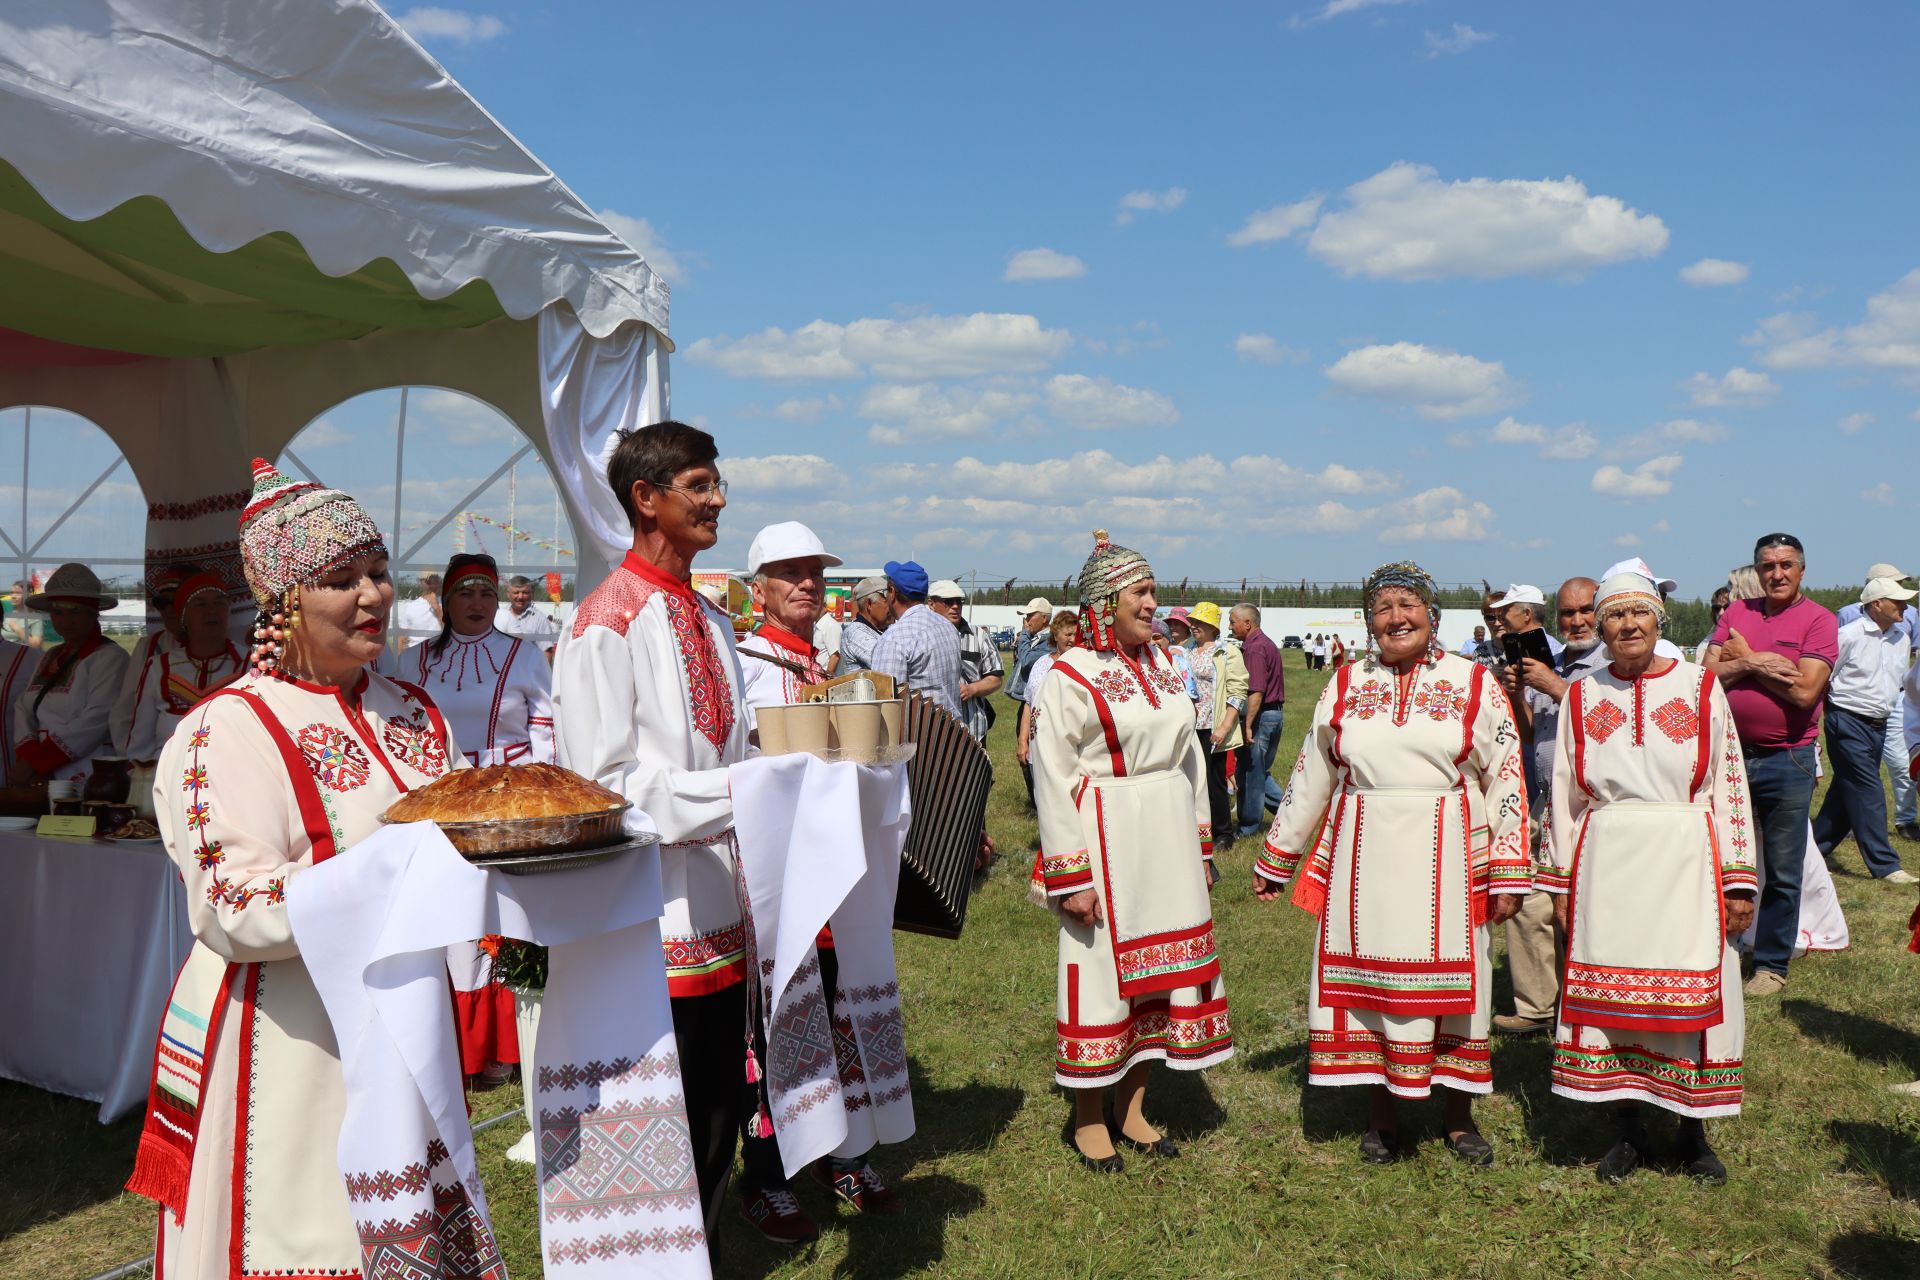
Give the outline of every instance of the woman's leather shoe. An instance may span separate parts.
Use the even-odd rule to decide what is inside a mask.
[[[1132,1138],[1122,1133],[1114,1133],[1116,1143],[1141,1154],[1165,1158],[1177,1157],[1180,1152],[1176,1143],[1164,1135],[1151,1142],[1143,1142]]]
[[[1370,1129],[1363,1136],[1360,1142],[1360,1153],[1363,1161],[1372,1164],[1390,1164],[1400,1156],[1395,1132]]]

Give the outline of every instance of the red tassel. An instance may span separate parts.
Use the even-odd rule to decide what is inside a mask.
[[[773,1123],[764,1105],[759,1108],[757,1115],[750,1123],[750,1128],[753,1136],[764,1139],[772,1139],[775,1135]]]
[[[190,1176],[190,1160],[186,1154],[165,1142],[143,1133],[138,1143],[134,1168],[125,1188],[128,1192],[154,1201],[171,1212],[176,1225],[182,1223]]]
[[[762,1078],[762,1073],[753,1049],[749,1047],[746,1054],[745,1069],[745,1081],[750,1084],[758,1084]]]

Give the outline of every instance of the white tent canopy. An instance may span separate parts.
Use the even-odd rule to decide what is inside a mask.
[[[667,285],[375,4],[359,0],[11,0],[0,12],[0,406],[45,403],[94,420],[122,449],[150,504],[148,564],[181,557],[231,566],[236,511],[252,456],[274,457],[315,416],[357,393],[403,384],[437,385],[469,393],[499,408],[535,444],[554,471],[579,538],[580,572],[589,583],[627,540],[625,522],[595,467],[610,431],[667,415]]]

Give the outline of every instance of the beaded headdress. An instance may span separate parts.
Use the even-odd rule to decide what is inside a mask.
[[[1094,533],[1095,548],[1082,568],[1079,579],[1079,597],[1088,647],[1101,651],[1113,651],[1112,625],[1115,599],[1127,587],[1153,576],[1152,568],[1140,553],[1110,542],[1107,531],[1101,528]]]
[[[1596,622],[1628,605],[1645,606],[1651,609],[1663,625],[1667,620],[1666,605],[1656,586],[1650,579],[1635,573],[1620,573],[1608,577],[1596,591],[1595,606]]]
[[[1429,639],[1428,661],[1436,660],[1438,654],[1437,637],[1440,615],[1437,586],[1432,576],[1413,561],[1399,561],[1380,565],[1363,582],[1363,605],[1367,628],[1371,634],[1373,607],[1379,593],[1388,589],[1402,589],[1412,592],[1425,604],[1433,631]],[[1367,663],[1371,667],[1374,660],[1370,649]]]
[[[285,476],[263,458],[253,462],[254,490],[239,520],[239,540],[245,577],[262,614],[255,631],[252,665],[260,671],[271,670],[282,650],[287,631],[298,624],[296,586],[314,583],[366,553],[387,554],[383,536],[361,506],[350,496],[311,481],[296,481]]]
[[[445,596],[451,596],[465,584],[472,581],[482,581],[498,589],[498,566],[493,557],[484,554],[462,553],[454,556],[450,561],[444,574],[442,590]]]

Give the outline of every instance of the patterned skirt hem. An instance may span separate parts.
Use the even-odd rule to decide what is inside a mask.
[[[1117,1084],[1128,1071],[1143,1062],[1162,1061],[1169,1069],[1185,1071],[1203,1070],[1225,1061],[1233,1056],[1234,1047],[1230,1041],[1196,1054],[1170,1053],[1164,1045],[1143,1045],[1125,1058],[1120,1064],[1098,1073],[1068,1075],[1056,1070],[1054,1081],[1062,1088],[1073,1090],[1097,1089]]]
[[[1396,1097],[1418,1100],[1430,1097],[1433,1086],[1440,1086],[1460,1092],[1484,1095],[1492,1093],[1491,1077],[1473,1078],[1436,1070],[1430,1080],[1417,1084],[1407,1082],[1404,1078],[1396,1078],[1377,1068],[1336,1069],[1319,1067],[1310,1062],[1308,1069],[1308,1084],[1331,1087],[1367,1085],[1383,1086]]]
[[[1742,1102],[1691,1103],[1678,1100],[1642,1082],[1616,1085],[1603,1088],[1572,1087],[1555,1080],[1549,1086],[1553,1094],[1576,1101],[1590,1103],[1629,1102],[1646,1103],[1685,1117],[1700,1119],[1735,1116],[1741,1111]]]

